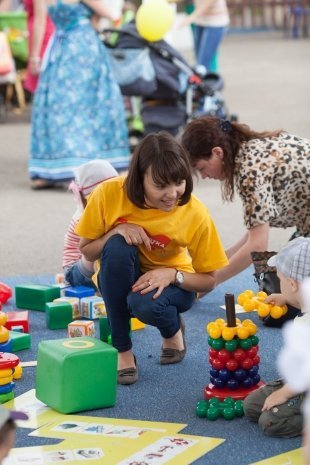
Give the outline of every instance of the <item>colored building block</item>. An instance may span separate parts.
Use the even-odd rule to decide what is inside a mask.
[[[21,350],[28,349],[31,347],[31,339],[30,334],[26,333],[21,333],[13,331],[10,331],[9,333],[11,341],[12,341],[12,348],[11,352],[16,352]]]
[[[5,343],[8,341],[9,337],[9,332],[7,328],[3,326],[0,326],[0,344]]]
[[[76,321],[72,322],[68,325],[68,334],[69,338],[88,336],[93,337],[95,336],[95,326],[93,321],[79,320],[74,320]]]
[[[65,290],[65,296],[70,297],[76,297],[80,299],[84,297],[92,296],[95,295],[95,291],[94,288],[83,286],[77,286],[75,287],[67,287]]]
[[[132,331],[137,330],[143,329],[145,328],[146,324],[140,321],[139,319],[135,318],[131,318],[131,329]]]
[[[54,302],[63,302],[68,303],[71,305],[72,309],[72,316],[71,320],[80,318],[80,302],[78,298],[76,297],[69,297],[63,296],[65,297],[61,297],[54,300]]]
[[[7,394],[11,392],[15,387],[15,383],[14,382],[10,382],[10,383],[3,385],[0,386],[0,395],[3,394]]]
[[[20,285],[15,287],[16,308],[24,308],[28,309],[41,311],[45,311],[45,304],[56,299],[60,297],[60,288],[58,287],[43,285],[38,285],[31,284],[27,285]]]
[[[61,413],[67,414],[82,411],[114,406],[116,401],[117,355],[117,350],[97,339],[89,337],[44,341],[39,342],[36,376],[36,397],[50,407]]]
[[[53,302],[46,303],[46,317],[47,327],[50,329],[66,329],[68,325],[73,319],[73,310],[72,306],[69,302],[55,301]]]
[[[105,341],[103,342],[108,342],[108,339],[111,334],[111,330],[109,322],[107,317],[100,317],[99,320],[99,324],[100,340]]]
[[[0,404],[6,403],[7,402],[13,399],[14,399],[14,392],[10,391],[12,392],[9,392],[4,394],[0,394]]]
[[[80,309],[81,317],[91,319],[96,319],[102,316],[106,316],[106,311],[104,302],[102,298],[98,296],[91,296],[89,297],[84,297],[80,299]]]
[[[17,312],[6,312],[7,320],[5,324],[6,328],[13,331],[16,330],[16,327],[22,327],[23,332],[28,333],[29,333],[29,315],[28,311],[21,311]]]
[[[15,385],[13,381],[13,375],[15,367],[20,363],[19,359],[15,354],[9,353],[0,352],[0,388],[2,385],[2,393],[0,393],[0,403],[3,403],[15,397],[12,391]]]
[[[12,353],[13,351],[13,344],[11,339],[9,336],[9,339],[5,342],[0,344],[0,352],[5,352]]]
[[[20,363],[19,365],[17,365],[14,369],[13,378],[14,380],[18,380],[22,378],[23,370],[22,366],[21,365]]]

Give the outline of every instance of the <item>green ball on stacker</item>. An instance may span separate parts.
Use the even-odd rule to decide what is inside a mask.
[[[221,338],[217,338],[219,339],[213,339],[212,346],[215,350],[220,350],[224,347],[225,343],[223,339]]]
[[[239,344],[242,349],[247,350],[251,348],[253,344],[252,339],[253,336],[250,337],[239,341]]]
[[[225,344],[225,348],[227,351],[232,352],[237,349],[238,345],[238,340],[236,339],[231,339],[233,340],[226,341]]]

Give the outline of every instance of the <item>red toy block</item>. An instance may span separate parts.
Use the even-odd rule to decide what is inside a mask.
[[[0,302],[2,303],[6,303],[12,296],[12,290],[9,286],[2,282],[0,282]]]
[[[19,312],[6,312],[7,320],[7,321],[4,326],[8,329],[13,331],[15,327],[22,326],[24,334],[25,333],[29,333],[29,324],[28,311],[21,311]]]

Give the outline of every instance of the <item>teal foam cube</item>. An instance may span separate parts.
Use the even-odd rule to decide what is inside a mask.
[[[39,342],[36,376],[36,397],[45,404],[59,412],[65,414],[114,406],[116,401],[117,371],[117,350],[104,342],[90,337],[81,337],[56,340],[44,341]]]
[[[21,350],[28,349],[31,347],[31,338],[30,334],[26,333],[22,333],[14,331],[10,331],[9,334],[10,334],[10,338],[12,341],[12,352],[16,352]]]

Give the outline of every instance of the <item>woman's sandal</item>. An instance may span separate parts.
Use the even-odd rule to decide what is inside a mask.
[[[170,348],[161,348],[160,363],[162,365],[179,363],[184,359],[186,352],[185,331],[185,323],[183,318],[180,314],[179,319],[180,317],[180,328],[182,333],[183,339],[184,348],[185,349],[181,350]]]
[[[138,371],[136,359],[135,354],[134,357],[135,367],[131,367],[123,369],[117,371],[117,383],[123,385],[130,385],[135,383],[138,379]]]

